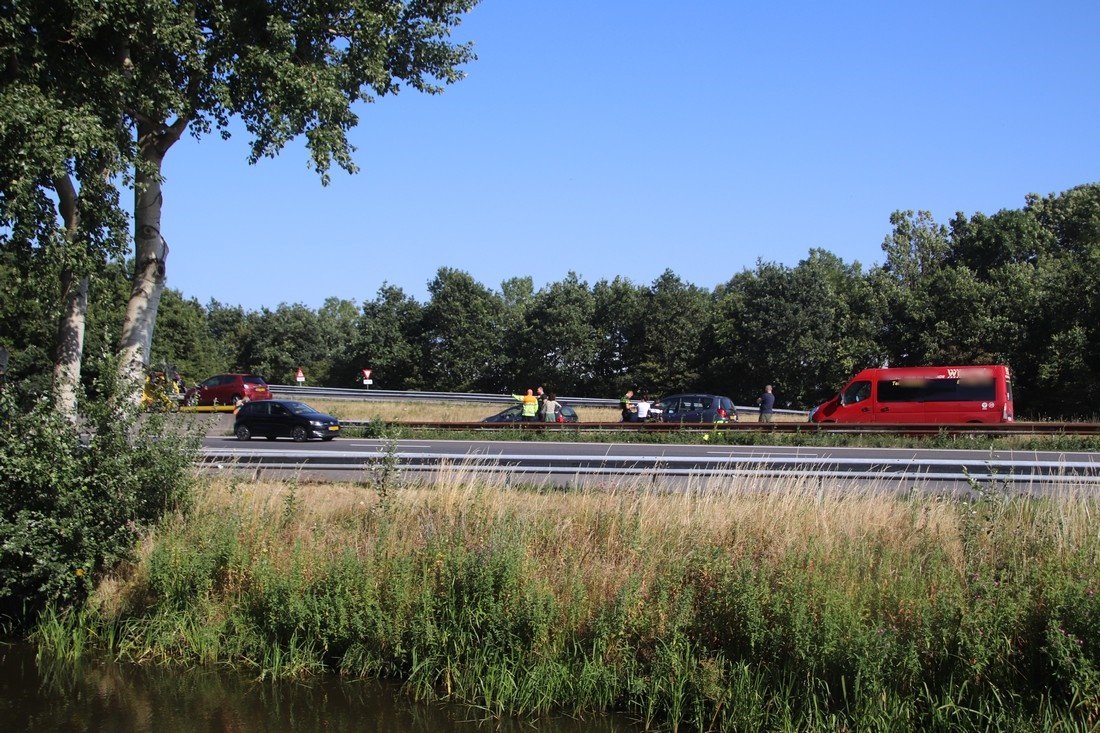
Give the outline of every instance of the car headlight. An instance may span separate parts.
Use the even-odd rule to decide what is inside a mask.
[[[310,423],[311,426],[319,427],[323,426],[323,422],[316,420],[311,420]]]

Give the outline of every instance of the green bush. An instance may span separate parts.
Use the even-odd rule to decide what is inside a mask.
[[[14,390],[0,391],[0,620],[13,631],[31,626],[42,609],[51,604],[60,609],[80,604],[93,586],[94,577],[128,555],[137,537],[167,511],[182,507],[189,493],[195,440],[187,435],[165,436],[163,419],[139,419],[136,409],[123,406],[117,383],[97,384],[103,397],[85,404],[75,426],[58,414],[44,397],[27,409],[16,402]]]

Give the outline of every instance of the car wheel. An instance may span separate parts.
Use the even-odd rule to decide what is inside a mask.
[[[308,440],[308,435],[304,427],[300,426],[297,426],[293,428],[291,435],[292,439],[296,442],[304,442]]]
[[[252,436],[251,432],[247,425],[238,425],[235,431],[235,434],[238,440],[245,441],[250,440]]]

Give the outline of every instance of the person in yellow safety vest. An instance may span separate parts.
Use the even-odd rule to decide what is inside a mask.
[[[522,396],[514,394],[511,396],[522,403],[521,414],[521,418],[523,422],[531,422],[535,421],[538,410],[538,400],[535,396],[532,389],[527,389],[526,394]]]

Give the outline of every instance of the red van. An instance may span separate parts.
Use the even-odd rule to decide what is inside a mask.
[[[882,423],[905,424],[932,423],[998,423],[1014,421],[1010,371],[1006,365],[991,366],[956,366],[877,368],[860,371],[834,398],[811,410],[809,421],[819,423]]]

